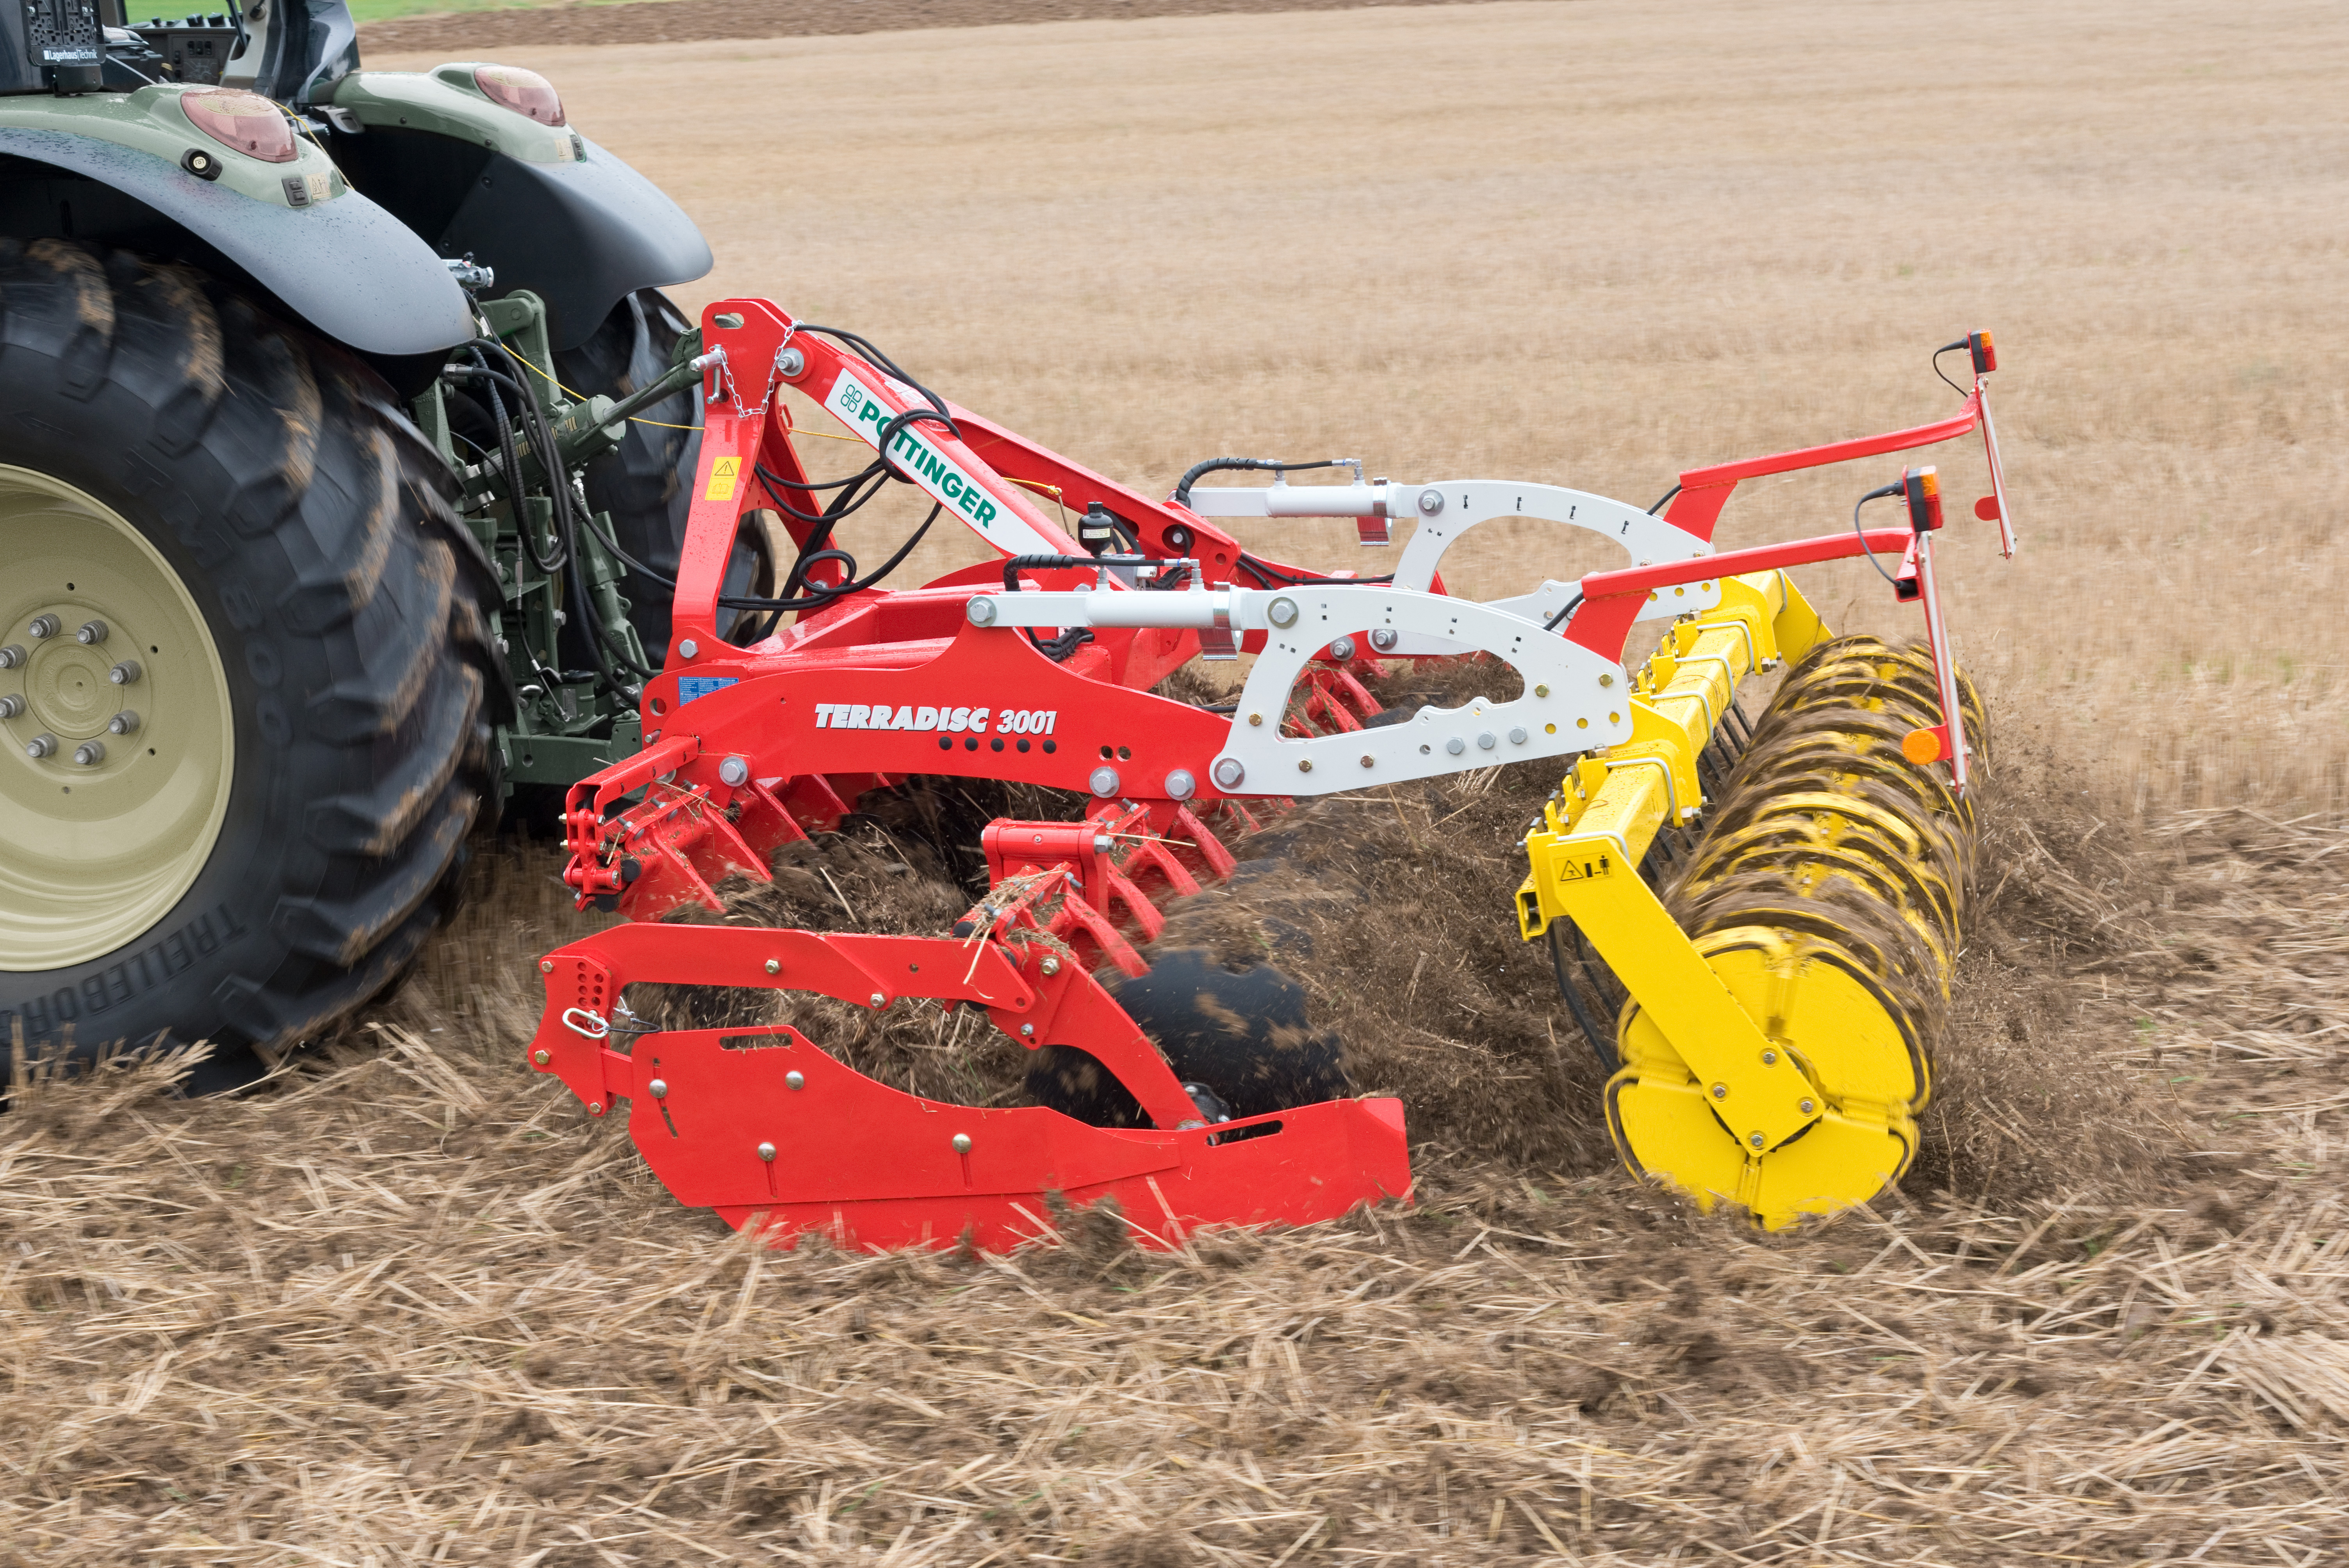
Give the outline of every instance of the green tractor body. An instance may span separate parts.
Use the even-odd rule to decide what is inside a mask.
[[[343,0],[266,0],[240,14],[126,21],[116,0],[29,0],[0,11],[0,1050],[93,1053],[211,1039],[198,1087],[229,1087],[394,983],[450,906],[469,836],[520,790],[561,787],[636,747],[636,688],[659,658],[698,432],[698,335],[657,290],[701,276],[711,255],[692,222],[648,181],[570,126],[552,87],[530,72],[471,62],[419,73],[364,71]]]

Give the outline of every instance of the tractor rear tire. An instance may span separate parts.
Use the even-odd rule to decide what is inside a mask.
[[[201,272],[67,242],[0,240],[0,646],[19,648],[0,677],[0,1040],[84,1058],[105,1049],[212,1041],[191,1089],[231,1088],[262,1070],[257,1051],[313,1037],[396,980],[444,914],[493,763],[488,708],[492,653],[474,594],[478,555],[446,502],[447,469],[368,366]]]

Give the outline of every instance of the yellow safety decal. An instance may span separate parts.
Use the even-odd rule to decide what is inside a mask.
[[[720,457],[716,459],[704,499],[710,500],[727,500],[734,498],[740,467],[740,459],[734,457]]]
[[[1556,861],[1557,880],[1561,882],[1590,880],[1598,880],[1611,875],[1613,868],[1610,857],[1602,853],[1594,857],[1578,859],[1562,856]]]

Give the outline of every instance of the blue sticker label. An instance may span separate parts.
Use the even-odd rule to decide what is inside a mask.
[[[736,684],[738,679],[731,677],[703,677],[685,676],[678,679],[680,706]]]

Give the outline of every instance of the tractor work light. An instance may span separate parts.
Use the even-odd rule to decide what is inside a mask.
[[[559,96],[546,77],[525,68],[487,64],[474,69],[475,85],[492,102],[548,127],[564,127],[566,119]]]
[[[276,104],[257,93],[236,89],[215,89],[182,94],[178,102],[192,126],[222,145],[260,160],[275,163],[295,161],[298,150],[292,124]]]

